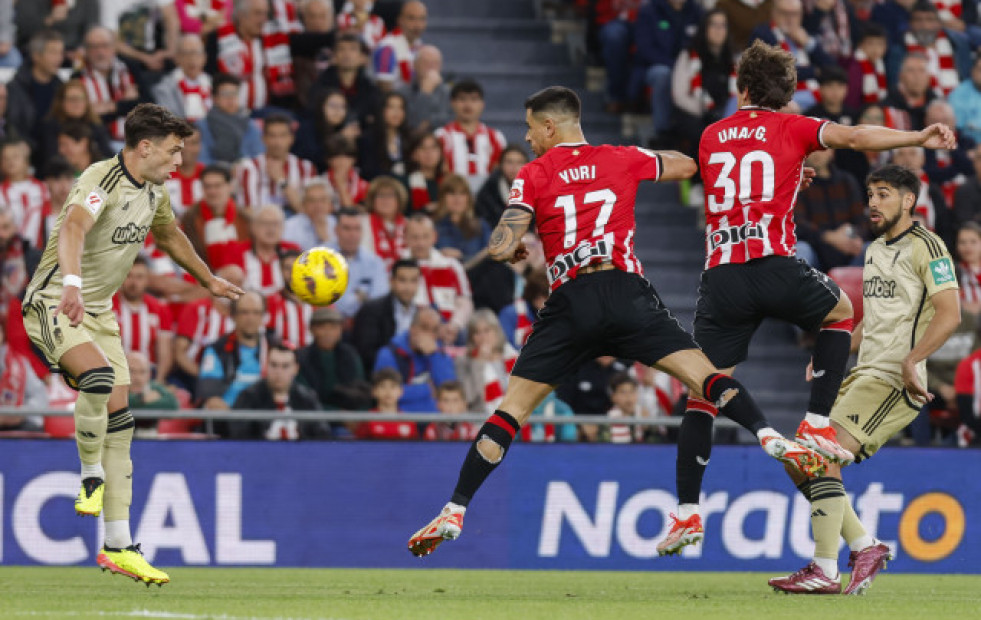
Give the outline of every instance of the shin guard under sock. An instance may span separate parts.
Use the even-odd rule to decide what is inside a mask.
[[[78,375],[76,382],[79,392],[74,410],[75,432],[77,447],[81,463],[90,466],[98,465],[102,460],[103,445],[107,426],[107,406],[114,383],[114,370],[108,366],[91,369]]]
[[[807,411],[825,417],[829,416],[843,379],[850,350],[853,320],[849,318],[823,326],[817,335],[813,357],[813,369],[810,398]]]
[[[748,430],[755,436],[762,429],[770,426],[760,409],[744,387],[732,377],[721,373],[714,373],[706,378],[703,384],[703,392],[705,399],[713,403],[722,413]]]
[[[502,461],[520,425],[510,414],[497,409],[480,428],[465,458],[451,502],[466,507],[476,492],[490,474]],[[483,441],[486,449],[492,450],[496,447],[500,448],[499,458],[489,459],[482,454],[479,447]]]
[[[844,512],[844,505],[847,500],[841,480],[830,477],[820,477],[812,481],[810,490],[811,494],[811,519],[812,531],[815,542],[815,557],[824,558],[837,558]]]
[[[108,424],[104,444],[102,462],[106,475],[103,514],[106,521],[129,521],[132,498],[132,479],[133,467],[130,454],[135,422],[134,417],[127,406],[108,415]]]
[[[685,413],[679,430],[676,469],[676,483],[679,504],[698,504],[704,472],[711,454],[714,419],[718,411],[714,405],[706,400],[689,397]]]

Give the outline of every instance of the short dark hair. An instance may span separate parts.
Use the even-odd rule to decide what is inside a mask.
[[[928,12],[939,16],[939,12],[936,6],[930,0],[917,0],[910,9],[910,14],[918,12]]]
[[[509,143],[503,150],[498,161],[498,165],[502,164],[506,156],[511,153],[519,153],[527,161],[529,160],[529,156],[522,146],[516,143]]]
[[[357,144],[349,137],[339,134],[335,134],[328,139],[326,143],[326,159],[329,160],[338,156],[344,156],[357,158],[358,154]]]
[[[829,66],[822,68],[819,77],[819,84],[823,86],[823,85],[831,83],[836,83],[848,85],[849,81],[848,75],[844,69],[835,65],[829,65]]]
[[[905,167],[894,164],[887,164],[869,173],[866,182],[866,188],[874,183],[884,183],[898,190],[902,193],[912,193],[914,197],[919,196],[921,183],[917,175]],[[915,208],[915,200],[914,205],[911,210]]]
[[[358,209],[351,207],[343,207],[335,212],[335,217],[338,222],[341,217],[356,217],[360,218],[363,212]]]
[[[146,255],[141,252],[136,255],[133,262],[133,266],[137,265],[141,265],[149,267],[149,261]]]
[[[455,392],[459,393],[465,397],[465,391],[462,383],[457,380],[447,380],[440,384],[436,389],[436,397],[439,398],[443,393],[450,392]]]
[[[231,169],[228,165],[221,162],[215,162],[204,167],[198,177],[202,178],[207,175],[214,174],[221,175],[225,181],[230,183],[232,180],[232,173]]]
[[[212,79],[212,92],[216,93],[222,85],[232,85],[238,88],[242,86],[242,80],[234,75],[226,73],[219,73]]]
[[[454,83],[451,89],[450,94],[451,100],[456,99],[459,95],[468,94],[478,94],[482,100],[484,97],[484,92],[482,86],[475,80],[471,78],[464,78]]]
[[[353,43],[358,44],[363,54],[368,54],[369,50],[366,44],[361,37],[353,32],[347,31],[349,32],[344,32],[338,35],[334,41],[333,50],[336,51],[341,43]]]
[[[92,129],[87,123],[80,121],[70,121],[62,124],[58,132],[59,136],[64,135],[76,141],[86,139],[92,142],[93,138],[93,133]]]
[[[864,22],[860,28],[860,33],[856,43],[856,45],[869,38],[888,38],[887,30],[880,24],[873,22]]]
[[[73,168],[63,156],[59,155],[55,155],[47,159],[42,171],[41,178],[44,179],[75,177],[75,173]]]
[[[399,371],[393,368],[382,368],[375,371],[374,372],[371,377],[371,384],[372,388],[376,387],[384,382],[389,381],[402,385],[403,379]]]
[[[549,112],[573,115],[577,120],[581,114],[581,102],[574,90],[560,86],[550,86],[531,95],[524,101],[525,108],[536,114],[543,112]]]
[[[628,384],[632,385],[636,387],[638,384],[637,380],[632,377],[628,372],[617,372],[610,378],[609,389],[611,393],[615,392],[621,385]]]
[[[151,103],[144,103],[136,106],[127,116],[124,124],[125,144],[126,148],[135,148],[142,140],[158,141],[174,135],[181,139],[187,138],[193,134],[194,130],[188,121],[174,114],[162,106]]]
[[[293,132],[293,120],[285,114],[279,113],[271,113],[263,119],[263,133],[265,134],[268,128],[272,125],[281,124],[287,126],[291,133]]]
[[[535,298],[540,297],[548,298],[550,294],[550,286],[548,280],[546,269],[543,267],[535,269],[529,269],[525,275],[525,284],[522,296],[523,300],[530,306]]]
[[[295,362],[298,362],[298,358],[296,348],[293,344],[287,341],[280,341],[278,342],[272,342],[269,346],[269,354],[274,351],[283,352],[290,354]]]
[[[788,52],[778,47],[769,45],[757,39],[743,54],[739,62],[737,74],[737,88],[739,92],[748,91],[749,102],[753,105],[776,110],[784,107],[792,98],[797,86],[797,74],[794,57]]]
[[[412,269],[419,270],[420,266],[416,260],[411,258],[401,258],[394,262],[391,269],[391,275],[393,278],[399,269]]]
[[[46,28],[36,31],[30,38],[28,44],[28,51],[30,55],[39,54],[43,53],[45,48],[49,43],[56,42],[60,42],[64,43],[64,36],[58,31],[50,28]]]
[[[31,149],[30,145],[26,139],[16,134],[13,134],[0,141],[0,152],[10,146],[14,146],[21,145],[27,146],[29,153]]]

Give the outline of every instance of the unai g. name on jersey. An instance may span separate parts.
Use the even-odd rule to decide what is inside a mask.
[[[612,262],[615,267],[629,273],[643,274],[642,265],[635,255],[633,243],[636,229],[635,216],[635,198],[639,182],[646,179],[657,181],[663,169],[660,158],[655,152],[640,148],[604,145],[596,146],[581,143],[558,145],[523,167],[515,179],[509,196],[509,207],[525,208],[533,213],[546,259],[548,277],[552,290],[576,276],[579,269],[593,263]]]
[[[826,148],[820,137],[827,120],[776,112],[762,108],[744,107],[734,114],[711,125],[703,132],[699,149],[699,167],[704,181],[706,225],[706,269],[724,264],[741,263],[770,255],[793,256],[797,242],[793,214],[802,177],[805,158],[812,152]]]

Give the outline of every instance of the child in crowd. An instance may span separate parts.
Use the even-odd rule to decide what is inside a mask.
[[[463,385],[458,381],[452,380],[443,382],[436,390],[437,402],[437,408],[441,414],[450,415],[457,415],[467,413],[467,404]],[[471,441],[475,438],[478,428],[471,422],[456,422],[454,423],[432,423],[427,426],[423,435],[424,439],[430,441],[438,440],[443,441]]]
[[[398,371],[391,368],[382,368],[374,373],[372,377],[372,395],[376,402],[376,406],[372,411],[381,414],[386,417],[398,415],[398,402],[402,394],[402,378]],[[419,435],[416,424],[408,421],[388,420],[379,419],[359,424],[356,428],[355,437],[362,439],[384,439],[388,440],[403,439],[418,439]]]

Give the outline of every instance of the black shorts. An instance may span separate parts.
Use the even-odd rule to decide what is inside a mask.
[[[613,356],[652,365],[669,354],[682,350],[698,348],[692,336],[685,331],[661,301],[652,285],[641,276],[615,269],[581,275],[563,284],[551,294],[541,311],[530,336],[520,353],[512,372],[514,376],[556,386],[577,371],[583,363],[600,356]]]
[[[826,275],[810,267],[806,262],[792,257],[772,256],[740,264],[722,265],[702,272],[694,321],[694,337],[712,363],[719,368],[729,368],[747,359],[749,344],[753,334],[764,318],[778,318],[808,330],[817,329],[838,302],[841,292],[838,286]]]

